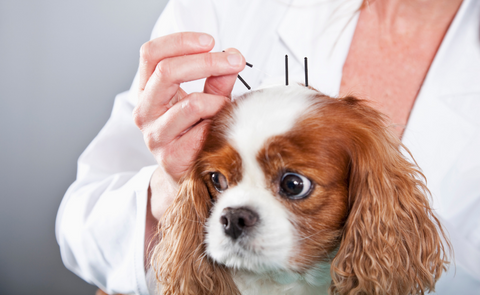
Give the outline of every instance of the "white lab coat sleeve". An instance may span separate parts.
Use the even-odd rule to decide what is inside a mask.
[[[151,175],[156,167],[155,161],[142,142],[142,135],[134,125],[131,116],[132,106],[128,101],[129,92],[117,95],[110,119],[98,135],[79,158],[77,180],[71,185],[63,199],[56,219],[56,236],[60,247],[62,259],[66,267],[88,282],[97,286],[110,293],[127,293],[148,294],[142,273],[144,266],[143,244],[145,227],[147,192]]]
[[[60,248],[62,259],[66,267],[86,281],[99,287],[109,293],[125,293],[148,294],[144,268],[144,245],[147,193],[151,176],[157,166],[154,158],[146,147],[141,133],[133,122],[132,113],[136,103],[136,77],[130,91],[119,94],[116,98],[111,116],[104,127],[79,158],[78,163],[77,179],[66,192],[59,209],[56,221],[56,237]],[[187,1],[170,1],[153,29],[152,38],[180,31],[196,31],[215,32],[216,16],[210,1],[191,0]],[[188,92],[202,90],[200,80],[184,86]],[[207,15],[210,21],[201,21],[201,15]],[[194,11],[199,18],[190,17]]]

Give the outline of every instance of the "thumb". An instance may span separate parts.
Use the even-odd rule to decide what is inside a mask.
[[[205,93],[230,97],[232,91],[238,74],[231,74],[233,75],[216,76],[212,76],[207,78],[205,83],[204,90]],[[227,52],[239,52],[238,50],[230,48],[225,51]],[[245,66],[245,61],[243,58],[243,63]]]

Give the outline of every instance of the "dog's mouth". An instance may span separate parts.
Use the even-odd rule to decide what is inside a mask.
[[[207,248],[214,249],[213,257],[217,258],[218,262],[224,263],[231,258],[234,259],[248,259],[252,258],[259,259],[262,255],[264,248],[258,238],[260,224],[259,217],[254,215],[249,216],[249,214],[238,210],[230,210],[230,208],[226,208],[218,221],[214,225],[210,219],[207,229],[207,236],[206,240]],[[223,254],[221,260],[219,257],[218,252]]]
[[[255,272],[262,272],[281,268],[277,261],[272,261],[271,259],[267,254],[264,247],[254,240],[246,236],[245,237],[241,237],[235,240],[230,240],[216,248],[215,252],[207,253],[217,262],[223,264],[230,268],[247,270]]]
[[[207,253],[213,260],[230,268],[247,270],[255,272],[262,272],[287,268],[285,263],[288,261],[290,242],[286,235],[274,234],[264,234],[264,226],[261,222],[254,227],[247,230],[244,229],[240,234],[236,233],[226,233],[224,225],[221,221],[213,225],[210,219],[207,225],[206,244]]]

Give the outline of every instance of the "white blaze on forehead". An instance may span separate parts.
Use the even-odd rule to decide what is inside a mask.
[[[300,85],[291,85],[289,86],[278,86],[270,88],[266,88],[251,94],[253,97],[237,100],[238,106],[232,111],[233,123],[228,133],[228,138],[230,143],[238,152],[242,159],[242,163],[248,171],[249,166],[256,162],[256,156],[258,152],[269,138],[286,133],[292,128],[300,117],[307,112],[313,102],[313,97],[319,93],[316,91]]]

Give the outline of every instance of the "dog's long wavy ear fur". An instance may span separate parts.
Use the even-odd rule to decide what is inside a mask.
[[[384,127],[384,120],[380,114],[352,98],[346,98],[346,104],[356,104],[363,121],[367,120],[366,124],[362,126],[357,123],[355,134],[356,139],[350,148],[351,161],[349,183],[349,194],[350,210],[338,252],[333,261],[331,271],[332,277],[331,294],[422,294],[433,290],[436,282],[448,264],[446,249],[452,249],[444,234],[442,227],[430,208],[428,200],[429,191],[422,181],[424,177],[417,167],[409,162],[400,152],[401,142]],[[445,245],[441,241],[444,236]]]
[[[205,255],[204,234],[204,225],[209,215],[211,203],[207,188],[193,168],[182,183],[178,194],[173,203],[164,214],[161,222],[159,236],[160,240],[154,250],[152,257],[152,266],[155,271],[159,287],[160,294],[167,295],[179,294],[186,295],[197,295],[218,294],[225,295],[240,294],[229,272],[224,266],[216,264]]]

